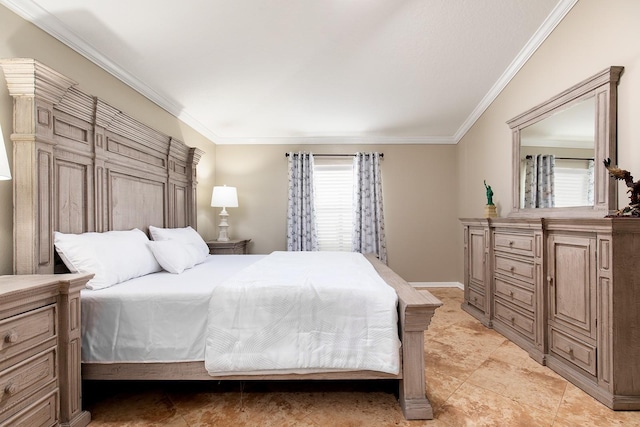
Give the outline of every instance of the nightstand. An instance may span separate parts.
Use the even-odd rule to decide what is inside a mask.
[[[219,241],[212,241],[206,242],[209,248],[210,254],[248,254],[247,246],[251,239],[237,239],[235,240],[230,240],[225,242]]]
[[[37,275],[0,276],[0,378],[2,382],[0,393],[0,425],[62,425],[82,427],[90,423],[90,413],[82,410],[81,393],[81,376],[80,291],[93,275],[87,274],[64,274],[48,275]]]

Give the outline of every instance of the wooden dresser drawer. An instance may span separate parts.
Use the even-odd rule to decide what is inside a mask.
[[[532,262],[506,257],[495,252],[494,258],[495,260],[494,264],[495,272],[510,277],[530,283],[533,283],[535,276],[534,264]]]
[[[0,427],[11,426],[48,427],[58,425],[59,420],[57,415],[58,397],[57,391],[54,391],[23,410],[4,422],[0,423]]]
[[[527,283],[522,286],[516,285],[496,277],[494,281],[495,287],[495,295],[521,307],[525,309],[533,312],[534,308],[534,293],[532,288],[526,288]]]
[[[0,373],[0,414],[9,411],[11,408],[43,387],[47,384],[55,381],[56,374],[55,351],[52,349],[46,353],[35,356],[20,363],[15,366]]]
[[[549,350],[575,365],[583,369],[592,375],[596,376],[596,350],[594,346],[578,340],[554,328],[550,328],[549,343]]]
[[[0,362],[50,339],[55,337],[55,305],[51,305],[42,308],[11,317],[0,322]]]
[[[480,309],[484,312],[485,310],[485,297],[482,293],[478,292],[472,288],[470,288],[469,291],[469,304],[470,304]]]
[[[534,244],[534,239],[533,235],[511,233],[496,231],[494,234],[494,250],[503,251],[526,256],[533,256]]]
[[[494,312],[495,318],[499,320],[506,325],[519,332],[530,339],[534,339],[535,327],[534,319],[524,315],[502,303],[498,298],[494,302]]]

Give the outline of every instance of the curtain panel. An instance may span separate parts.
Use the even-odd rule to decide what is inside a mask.
[[[287,222],[287,251],[317,251],[318,247],[314,201],[313,169],[314,163],[312,154],[300,152],[296,153],[290,152],[288,156],[288,199]]]
[[[524,198],[524,208],[546,208],[555,206],[554,183],[555,157],[552,155],[538,155],[536,156],[527,156],[525,160],[525,175]]]
[[[364,253],[374,253],[382,262],[387,263],[382,190],[382,182],[380,164],[381,157],[380,153],[357,153],[354,157],[354,212],[353,219],[354,225],[352,245],[352,251]]]
[[[594,180],[595,172],[595,164],[594,160],[588,160],[588,173],[587,177],[588,181],[587,186],[587,205],[594,205],[594,192],[595,184]]]

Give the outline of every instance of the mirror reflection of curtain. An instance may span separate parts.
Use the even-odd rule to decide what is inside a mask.
[[[553,155],[540,155],[534,156],[526,156],[525,163],[525,171],[524,208],[547,208],[555,206],[554,187],[554,180],[555,158]]]
[[[588,181],[587,192],[587,205],[591,206],[594,205],[594,186],[595,164],[594,160],[588,160],[588,166],[587,177]]]

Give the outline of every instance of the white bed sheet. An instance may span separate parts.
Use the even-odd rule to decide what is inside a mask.
[[[85,289],[81,291],[82,317],[82,362],[102,363],[204,361],[206,329],[210,295],[214,288],[242,269],[261,259],[265,255],[211,255],[201,264],[178,275],[165,272],[154,273],[96,291]]]
[[[210,375],[250,373],[327,371],[368,370],[397,374],[399,370],[399,342],[397,324],[397,296],[395,290],[384,281],[362,254],[345,252],[274,252],[246,268],[215,288],[211,295],[205,359],[205,366]]]

